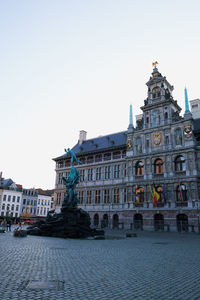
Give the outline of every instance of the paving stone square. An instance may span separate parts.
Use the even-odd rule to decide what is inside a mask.
[[[0,299],[4,300],[11,299],[23,300],[28,299],[65,299],[87,299],[91,300],[104,299],[119,300],[123,299],[184,300],[200,300],[200,235],[193,233],[144,232],[139,231],[136,237],[126,238],[126,232],[121,230],[107,231],[105,240],[78,240],[31,236],[20,238],[14,237],[12,233],[0,233]]]

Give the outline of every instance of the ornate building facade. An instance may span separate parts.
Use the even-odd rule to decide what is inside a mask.
[[[79,206],[90,213],[92,225],[98,227],[149,229],[162,230],[199,231],[200,189],[200,119],[193,118],[189,108],[187,90],[185,90],[185,112],[183,117],[180,116],[181,109],[177,102],[172,95],[173,87],[155,66],[149,80],[146,84],[148,89],[147,96],[141,109],[142,113],[137,119],[137,125],[134,129],[132,118],[132,106],[130,110],[130,118],[128,130],[121,132],[87,140],[85,131],[81,131],[78,143],[72,149],[82,163],[78,167],[80,174],[80,182],[77,189],[80,201]],[[55,209],[59,210],[64,197],[64,187],[62,181],[62,176],[68,176],[70,168],[70,161],[66,154],[54,159],[56,163]]]

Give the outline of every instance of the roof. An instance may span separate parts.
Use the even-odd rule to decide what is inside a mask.
[[[54,189],[50,190],[44,190],[40,188],[39,188],[37,189],[36,189],[39,195],[49,196],[53,196],[52,195],[54,191]]]
[[[12,186],[13,180],[9,178],[10,179],[3,179],[2,182],[2,188],[5,189],[9,187],[11,184]]]
[[[79,155],[93,152],[106,151],[110,149],[122,147],[126,147],[126,134],[127,130],[122,132],[116,133],[91,139],[86,140],[81,143],[83,144],[77,143],[71,150],[77,155]],[[61,156],[53,159],[56,161],[63,158],[65,158],[68,156],[65,154]]]

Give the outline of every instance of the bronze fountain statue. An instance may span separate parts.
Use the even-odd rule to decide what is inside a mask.
[[[27,228],[27,234],[34,235],[47,236],[69,238],[86,238],[92,236],[96,238],[104,238],[104,230],[90,229],[90,217],[88,213],[82,209],[78,207],[79,198],[77,197],[76,186],[79,182],[80,175],[78,170],[74,166],[74,162],[81,165],[81,163],[77,158],[73,151],[68,148],[67,151],[65,148],[66,156],[71,155],[71,167],[70,172],[68,178],[63,177],[63,182],[66,187],[66,191],[62,205],[60,213],[56,213],[53,210],[49,212],[45,220],[40,220],[33,225]]]

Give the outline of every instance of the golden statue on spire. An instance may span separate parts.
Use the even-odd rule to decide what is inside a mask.
[[[152,63],[152,66],[156,68],[156,67],[158,63],[157,61],[156,61]]]

